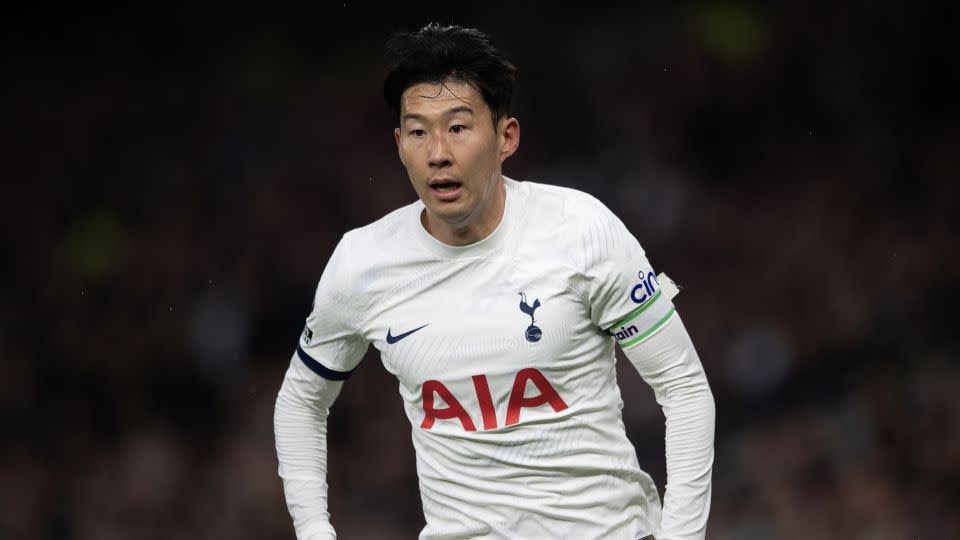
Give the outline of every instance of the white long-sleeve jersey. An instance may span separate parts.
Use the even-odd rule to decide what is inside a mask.
[[[501,223],[487,238],[462,248],[442,244],[422,229],[419,200],[343,237],[323,273],[307,323],[277,401],[275,420],[278,456],[288,505],[300,539],[334,537],[326,506],[325,417],[341,386],[372,343],[380,352],[384,367],[396,376],[411,426],[426,525],[419,538],[636,539],[653,533],[659,538],[703,538],[709,509],[714,420],[713,400],[702,367],[669,296],[664,294],[639,243],[616,216],[594,198],[576,190],[505,179],[506,205]],[[666,415],[668,485],[663,510],[652,478],[641,470],[621,418],[622,401],[615,374],[615,341],[653,389]]]

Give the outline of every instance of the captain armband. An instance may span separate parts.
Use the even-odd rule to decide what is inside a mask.
[[[676,312],[671,300],[679,293],[680,288],[672,279],[662,272],[655,277],[652,272],[645,275],[641,272],[638,276],[639,282],[630,292],[631,301],[640,305],[620,321],[609,328],[608,333],[612,335],[623,348],[627,348],[642,342],[665,324]]]

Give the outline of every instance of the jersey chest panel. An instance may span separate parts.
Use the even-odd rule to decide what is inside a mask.
[[[483,405],[487,389],[501,426],[509,411],[511,395],[519,392],[519,397],[541,396],[547,383],[572,407],[582,392],[589,392],[589,382],[597,367],[593,361],[597,351],[611,339],[592,326],[582,298],[571,288],[572,271],[543,261],[502,257],[482,260],[450,262],[392,288],[368,319],[365,331],[380,353],[385,367],[399,379],[401,392],[411,413],[422,412],[424,391],[439,383],[480,424],[479,408]],[[555,412],[548,403],[523,412],[524,421]],[[438,407],[448,406],[439,394],[436,401]],[[423,417],[411,414],[411,422],[418,423]]]

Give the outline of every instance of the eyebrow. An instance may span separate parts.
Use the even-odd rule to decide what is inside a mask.
[[[465,105],[460,105],[447,110],[441,114],[445,116],[461,113],[466,113],[472,115],[474,113],[473,109]],[[414,113],[407,113],[402,116],[402,121],[413,120],[425,121],[425,117],[423,115]]]

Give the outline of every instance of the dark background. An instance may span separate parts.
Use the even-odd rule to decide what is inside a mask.
[[[960,139],[956,59],[948,54],[957,31],[948,14],[910,2],[714,2],[624,7],[589,1],[561,9],[530,4],[390,4],[347,1],[301,9],[163,4],[120,14],[51,6],[6,14],[3,20],[2,137],[0,312],[0,539],[208,539],[293,538],[273,449],[272,406],[325,263],[340,235],[416,198],[397,157],[381,92],[383,43],[390,32],[436,21],[476,26],[490,33],[521,70],[513,111],[522,126],[521,150],[504,165],[509,177],[580,188],[606,202],[640,239],[656,269],[672,276],[684,290],[675,300],[708,373],[717,404],[716,460],[709,539],[810,538],[960,538],[960,373],[957,332]],[[423,524],[409,429],[395,385],[372,348],[331,412],[329,473],[332,519],[342,538],[415,538]],[[620,367],[625,422],[643,467],[664,487],[663,418],[643,380],[624,361]]]

